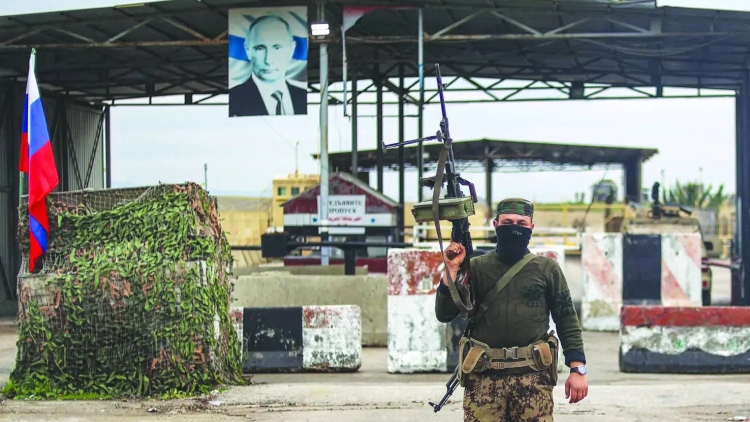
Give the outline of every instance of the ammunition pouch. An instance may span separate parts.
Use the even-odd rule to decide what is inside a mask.
[[[481,373],[491,369],[498,370],[529,367],[536,372],[547,370],[552,378],[553,385],[557,383],[557,371],[558,343],[553,331],[544,339],[524,347],[501,348],[495,349],[491,348],[486,344],[465,336],[459,341],[458,373],[459,384],[463,387],[469,374],[474,373]]]

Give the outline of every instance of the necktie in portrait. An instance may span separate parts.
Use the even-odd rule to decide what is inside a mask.
[[[285,115],[286,113],[283,104],[282,97],[282,93],[279,91],[275,91],[272,95],[272,96],[277,102],[276,104],[275,115]]]

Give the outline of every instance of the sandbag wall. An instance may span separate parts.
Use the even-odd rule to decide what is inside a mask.
[[[207,393],[220,384],[242,384],[241,345],[229,315],[231,256],[230,248],[220,225],[216,200],[196,184],[164,185],[141,188],[53,193],[48,199],[50,231],[49,246],[40,273],[28,274],[29,244],[28,212],[24,207],[20,209],[18,237],[24,261],[19,276],[19,337],[16,364],[5,391],[11,396],[55,397],[86,394],[121,397],[154,395],[168,392]]]

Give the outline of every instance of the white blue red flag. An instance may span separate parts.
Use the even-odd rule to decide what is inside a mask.
[[[26,173],[28,177],[28,207],[30,234],[30,254],[29,271],[33,272],[37,261],[48,248],[49,225],[48,221],[47,200],[48,194],[57,187],[59,182],[57,170],[39,90],[35,74],[35,53],[32,52],[29,63],[29,69],[22,126],[21,145],[21,154],[19,166],[19,171]]]

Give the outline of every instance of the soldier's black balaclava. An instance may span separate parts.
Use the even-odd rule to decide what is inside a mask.
[[[499,225],[496,227],[497,241],[497,245],[496,249],[499,256],[502,261],[509,265],[514,263],[521,259],[525,254],[529,252],[528,247],[532,231],[531,228],[513,224],[514,225]],[[500,202],[497,207],[496,215],[507,214],[514,214],[533,217],[534,209],[533,204],[525,199],[517,198],[508,198]]]

